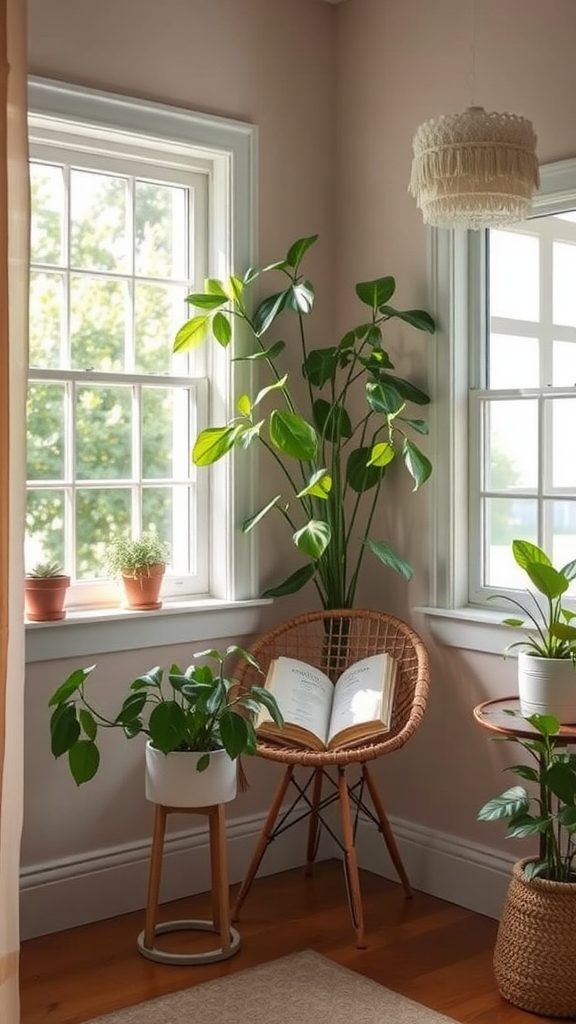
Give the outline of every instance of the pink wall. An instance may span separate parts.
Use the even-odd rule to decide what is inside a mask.
[[[388,273],[398,278],[398,305],[427,306],[426,243],[421,217],[407,191],[413,130],[426,118],[463,109],[470,103],[468,5],[464,0],[350,0],[334,6],[313,0],[72,0],[29,0],[31,72],[252,121],[260,125],[259,240],[261,260],[275,259],[296,236],[319,231],[322,238],[309,270],[319,293],[319,326],[328,326],[334,312],[342,329],[354,318],[353,282]],[[423,727],[405,751],[380,768],[389,810],[403,819],[506,850],[500,831],[474,824],[476,809],[500,784],[501,758],[471,721],[471,708],[480,700],[514,688],[512,666],[497,658],[431,646],[433,665],[432,697]],[[508,109],[534,120],[542,162],[575,155],[576,143],[572,103],[576,90],[576,3],[572,0],[478,0],[476,7],[476,101],[490,109]],[[406,484],[396,484],[382,510],[383,526],[417,567],[416,581],[408,588],[386,572],[375,573],[364,589],[363,599],[411,616],[410,607],[426,602],[429,553],[426,493],[414,496]],[[398,368],[427,385],[427,347],[435,343],[406,328],[389,335]],[[271,564],[272,548],[263,546],[264,569]],[[41,842],[41,829],[32,829],[36,841]],[[36,842],[30,855],[41,856]]]

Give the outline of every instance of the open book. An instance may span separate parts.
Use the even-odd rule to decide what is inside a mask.
[[[348,667],[334,685],[327,675],[317,668],[297,659],[282,656],[272,661],[264,685],[275,697],[286,724],[281,728],[271,721],[266,710],[262,709],[255,722],[258,737],[292,742],[296,745],[319,750],[336,748],[385,734],[389,731],[394,694],[397,666],[395,660],[385,652],[364,658]]]

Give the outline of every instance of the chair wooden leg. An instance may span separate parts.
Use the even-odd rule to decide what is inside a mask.
[[[374,781],[367,765],[363,763],[362,768],[363,774],[371,799],[377,814],[382,834],[392,861],[400,878],[406,897],[411,898],[414,894],[407,874],[392,830]]]
[[[222,952],[229,953],[231,945],[229,890],[228,870],[226,852],[226,829],[224,805],[220,804],[212,808],[209,815],[212,898],[212,911],[214,928],[219,930]]]
[[[319,820],[317,809],[321,800],[323,776],[323,770],[317,767],[314,771],[314,779],[312,801],[314,810],[310,811],[310,816],[308,834],[307,855],[307,859],[305,872],[306,876],[311,876],[316,855],[317,849],[318,824]]]
[[[240,910],[257,872],[265,852],[279,812],[293,774],[293,766],[288,766],[278,787],[248,867],[235,901],[232,913],[232,920],[237,921]]]
[[[151,950],[154,946],[156,922],[157,918],[159,890],[160,886],[167,810],[163,805],[156,805],[155,809],[151,855],[149,871],[149,878],[145,920],[144,939],[145,946]]]
[[[347,886],[349,905],[353,924],[356,934],[356,948],[366,948],[364,933],[363,910],[356,852],[354,842],[354,833],[351,819],[349,794],[345,774],[345,769],[338,766],[338,782],[342,827],[342,834],[344,849],[344,869]]]

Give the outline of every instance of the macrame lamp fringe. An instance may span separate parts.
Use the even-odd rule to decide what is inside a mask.
[[[422,211],[424,222],[436,227],[478,229],[505,226],[525,219],[529,212],[532,198],[539,185],[539,168],[535,150],[537,140],[531,122],[516,114],[487,112],[481,107],[469,107],[463,114],[445,115],[422,124],[414,135],[412,168],[409,189]]]

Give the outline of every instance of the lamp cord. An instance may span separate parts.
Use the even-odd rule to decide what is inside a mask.
[[[469,24],[470,52],[469,86],[470,94],[470,106],[476,106],[476,64],[475,41],[475,17],[474,0],[469,0]]]

